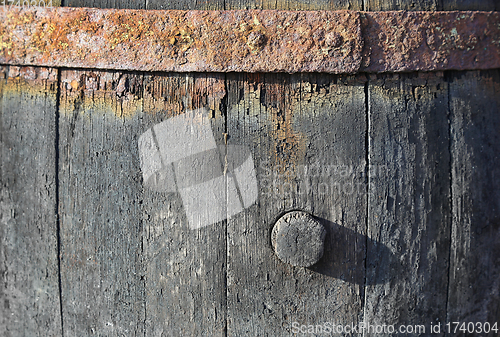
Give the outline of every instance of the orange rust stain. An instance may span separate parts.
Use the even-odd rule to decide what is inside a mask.
[[[68,36],[84,32],[88,34],[96,34],[100,27],[89,19],[88,13],[76,11],[55,20],[53,16],[45,17],[36,20],[38,21],[36,25],[34,34],[32,34],[30,47],[42,53],[47,58],[53,56],[56,51],[68,55],[75,53],[82,56],[82,48],[77,48],[72,41],[68,39]],[[28,16],[32,13],[24,13],[20,16]]]
[[[272,121],[274,128],[272,135],[273,140],[272,157],[274,157],[278,166],[278,174],[282,175],[288,180],[293,178],[298,166],[304,162],[307,137],[303,134],[294,129],[292,122],[295,111],[291,109],[284,112],[284,117],[279,116],[279,110],[271,108],[267,112],[271,114]]]
[[[280,175],[287,182],[294,178],[297,167],[303,163],[305,158],[307,142],[307,136],[294,127],[295,114],[300,113],[300,105],[299,92],[285,83],[269,81],[259,81],[260,74],[249,74],[243,88],[245,96],[231,109],[243,112],[248,115],[248,125],[244,128],[260,128],[255,134],[259,138],[254,140],[268,152],[267,159],[273,163],[274,174]],[[263,126],[269,132],[261,132]]]
[[[71,86],[73,90],[77,90],[79,85],[78,81],[74,80],[73,79],[70,83]]]
[[[294,92],[293,89],[287,89],[292,92],[285,92],[288,90],[281,84],[271,84],[266,88],[266,92],[269,96],[271,101],[279,102],[278,107],[268,107],[267,112],[270,114],[273,127],[272,137],[273,141],[272,156],[276,159],[279,174],[284,176],[286,180],[290,180],[294,177],[297,167],[304,162],[307,139],[306,135],[300,132],[294,128],[294,115],[300,111],[298,92]]]
[[[189,110],[206,107],[213,112],[212,117],[221,116],[221,101],[225,97],[226,93],[224,82],[224,76],[220,74],[209,74],[190,75],[188,76],[175,74],[168,76],[151,76],[149,80],[145,81],[144,92],[144,109],[146,113],[166,113],[169,117],[183,112]]]
[[[108,71],[92,71],[64,70],[61,77],[61,112],[70,113],[77,110],[83,113],[90,109],[107,113],[112,113],[119,118],[129,118],[140,112],[153,114],[164,113],[171,116],[182,113],[187,109],[194,109],[207,106],[212,112],[212,117],[221,116],[221,102],[226,94],[223,74],[201,74],[194,76],[189,76],[174,74],[164,76],[160,75],[149,75],[144,78],[139,74]]]
[[[122,69],[150,71],[208,71],[212,72],[227,71],[281,71],[285,69],[292,71],[304,71],[345,68],[353,57],[352,53],[360,54],[359,43],[345,44],[346,50],[330,59],[321,53],[322,34],[313,34],[318,29],[312,28],[326,21],[326,27],[319,30],[326,32],[333,29],[327,22],[337,22],[346,41],[350,39],[359,40],[360,35],[355,28],[358,24],[358,14],[336,12],[309,14],[305,13],[245,11],[156,11],[134,10],[103,10],[84,8],[17,9],[7,13],[0,11],[2,19],[7,16],[7,22],[0,24],[2,49],[0,55],[2,62],[17,63],[27,62],[52,66]],[[295,34],[300,27],[304,34]],[[12,36],[14,30],[19,32]]]
[[[67,70],[62,72],[61,79],[61,94],[60,111],[64,114],[70,114],[76,111],[84,114],[91,109],[94,112],[106,114],[111,114],[118,118],[125,119],[129,119],[141,111],[143,102],[142,97],[142,75],[126,74],[119,72]]]
[[[31,12],[25,13],[22,15],[18,15],[14,12],[9,11],[6,16],[7,18],[4,22],[0,23],[0,51],[6,56],[12,56],[15,47],[15,43],[13,40],[13,27],[22,26],[28,24],[34,20],[34,14]],[[24,57],[25,52],[21,50],[20,52]]]
[[[186,93],[192,85],[188,78],[176,75],[168,77],[158,76],[152,75],[146,79],[144,86],[144,108],[145,112],[154,114],[168,112],[168,117],[181,113],[184,106],[183,98],[186,98]]]

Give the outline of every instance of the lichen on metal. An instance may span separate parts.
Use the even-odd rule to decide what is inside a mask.
[[[459,69],[485,69],[500,67],[500,14],[493,12],[367,12],[345,11],[284,11],[262,10],[212,11],[163,11],[69,8],[14,8],[0,10],[0,64],[149,71],[202,72],[314,72],[341,73]]]

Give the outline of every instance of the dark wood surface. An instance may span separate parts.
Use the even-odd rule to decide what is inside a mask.
[[[453,218],[451,236],[448,313],[448,321],[475,322],[500,321],[500,246],[500,183],[498,179],[500,168],[500,74],[497,70],[488,72],[451,73],[449,92],[452,170]],[[498,335],[490,332],[489,336]]]
[[[159,193],[146,189],[143,193],[143,213],[140,221],[143,225],[143,252],[145,280],[145,308],[146,336],[174,335],[183,336],[225,336],[227,315],[226,290],[226,223],[222,222],[194,230],[189,228],[182,202],[179,194]],[[146,74],[144,81],[144,112],[139,125],[141,134],[156,124],[170,117],[198,108],[206,108],[211,119],[213,134],[218,144],[224,144],[225,117],[221,110],[221,100],[225,95],[224,74]]]
[[[23,336],[61,336],[61,325],[56,210],[56,126],[57,74],[56,69],[37,68],[1,67],[0,76],[0,206],[0,335],[8,337]]]
[[[424,74],[371,76],[368,95],[369,123],[368,154],[370,167],[369,185],[368,234],[375,244],[368,245],[366,253],[367,261],[367,280],[366,297],[366,320],[374,324],[410,324],[415,325],[445,322],[446,312],[449,262],[451,212],[449,134],[447,98],[448,90],[442,74]]]
[[[150,9],[165,10],[169,9],[188,10],[224,10],[224,0],[204,0],[200,1],[196,0],[177,0],[173,1],[153,0],[146,0],[146,9]]]
[[[280,0],[276,1],[260,0],[226,0],[224,3],[227,10],[236,9],[268,9],[291,10],[333,10],[331,9],[339,10],[343,9],[358,10],[363,10],[363,4],[362,0],[308,0],[304,1],[296,0]]]
[[[290,336],[293,324],[352,323],[425,325],[427,335],[431,321],[500,322],[500,260],[499,193],[498,178],[500,77],[498,71],[482,72],[340,76],[317,74],[155,74],[62,70],[58,84],[55,69],[49,76],[39,67],[35,78],[29,71],[13,68],[0,71],[1,189],[0,200],[0,334],[7,336],[62,336],[158,336]],[[143,187],[137,144],[140,135],[157,123],[191,109],[206,107],[217,143],[235,145],[245,145],[251,150],[259,183],[259,200],[247,210],[220,223],[195,230],[189,230],[180,195],[154,192]],[[302,10],[330,9],[377,10],[498,10],[495,1],[172,1],[66,1],[62,5],[119,8],[175,9],[279,9]],[[300,208],[317,216],[327,230],[325,256],[312,268],[294,268],[279,261],[273,253],[269,237],[273,223],[284,211]],[[326,174],[304,175],[303,167],[315,168],[331,170]],[[302,193],[305,183],[310,187],[309,193]]]
[[[127,1],[119,0],[61,0],[63,6],[72,7],[83,7],[106,8],[131,9],[146,9],[146,0],[125,0]]]
[[[499,6],[498,1],[494,0],[417,0],[419,1],[411,0],[364,0],[364,10],[371,11],[401,10],[418,11],[432,11],[467,10],[476,10],[481,11],[498,10]]]
[[[135,336],[144,335],[145,310],[144,305],[144,288],[142,226],[142,208],[143,200],[139,162],[135,161],[137,137],[140,133],[142,83],[142,75],[92,71],[88,72],[67,70],[61,73],[61,95],[59,125],[59,170],[61,253],[61,269],[64,328],[65,335]],[[113,90],[125,78],[128,85],[125,91]]]
[[[258,203],[228,221],[228,336],[276,336],[292,334],[292,323],[348,322],[362,318],[365,274],[364,269],[366,215],[365,148],[366,121],[364,85],[365,77],[348,78],[318,75],[283,75],[279,74],[245,75],[232,75],[228,79],[228,126],[229,144],[249,146],[255,159],[255,165],[260,186]],[[278,260],[271,247],[269,235],[278,215],[294,209],[306,211],[318,217],[327,231],[325,253],[320,262],[310,269],[293,267]]]

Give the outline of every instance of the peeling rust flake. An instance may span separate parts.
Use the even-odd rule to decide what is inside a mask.
[[[500,12],[404,12],[308,11],[244,10],[230,11],[162,11],[73,8],[10,7],[0,10],[0,64],[147,71],[198,72],[319,72],[334,73],[424,71],[454,69],[459,70],[500,68]]]

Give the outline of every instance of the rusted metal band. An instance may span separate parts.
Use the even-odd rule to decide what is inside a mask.
[[[360,70],[368,72],[390,72],[413,71],[493,69],[500,67],[500,12],[459,11],[447,12],[398,12],[365,12],[362,19],[365,48],[363,52],[363,62]]]
[[[366,12],[344,11],[272,11],[268,10],[222,11],[160,11],[71,8],[13,8],[0,10],[0,64],[149,71],[201,72],[318,72],[335,73],[421,71],[455,69],[459,70],[500,68],[500,12]]]

